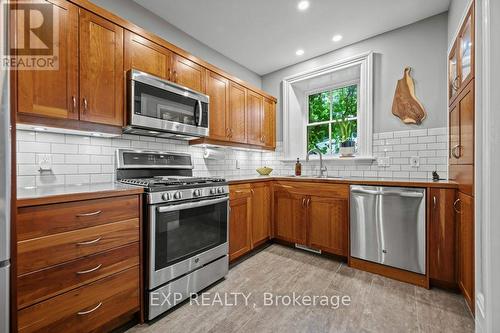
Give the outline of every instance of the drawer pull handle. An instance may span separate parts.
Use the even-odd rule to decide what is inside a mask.
[[[77,312],[78,315],[86,315],[91,313],[95,311],[101,307],[102,306],[102,302],[99,303],[99,304],[92,309],[87,311],[85,311]]]
[[[461,204],[461,200],[460,199],[456,199],[454,203],[453,202],[453,207],[455,211],[457,214],[461,214],[462,213],[461,208],[460,206],[460,210],[457,206],[458,202],[459,203]]]
[[[88,270],[80,271],[79,271],[75,273],[81,275],[90,273],[94,272],[98,270],[102,267],[102,264],[100,264],[94,268]]]
[[[87,217],[94,216],[98,215],[102,213],[102,210],[99,210],[94,212],[88,213],[84,213],[78,214],[75,216],[80,217]]]
[[[89,245],[94,244],[98,242],[103,238],[101,237],[98,238],[90,241],[88,241],[77,243],[77,245]]]

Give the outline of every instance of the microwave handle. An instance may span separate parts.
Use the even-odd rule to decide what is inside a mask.
[[[225,197],[221,198],[208,200],[204,200],[195,202],[192,202],[181,204],[172,205],[159,207],[157,209],[158,212],[161,213],[180,210],[195,208],[200,207],[212,205],[220,203],[229,201],[229,197]]]
[[[198,108],[199,112],[199,115],[198,124],[196,125],[200,126],[202,125],[203,113],[202,108],[202,104],[200,100],[198,100],[197,103]]]

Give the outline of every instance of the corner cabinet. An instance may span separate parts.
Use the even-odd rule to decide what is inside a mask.
[[[260,182],[256,183],[235,185],[230,185],[230,207],[229,242],[229,260],[233,261],[248,253],[253,249],[265,243],[270,239],[271,231],[271,225],[270,221],[271,213],[271,192],[269,182]]]
[[[274,237],[287,242],[303,245],[341,256],[348,256],[348,200],[349,186],[341,184],[321,184],[296,182],[298,183],[279,183],[273,186],[274,200]]]
[[[59,61],[57,70],[17,71],[17,112],[19,122],[46,125],[54,127],[109,131],[109,127],[97,127],[91,124],[99,124],[116,127],[114,131],[118,133],[123,125],[124,117],[123,109],[124,93],[123,66],[123,28],[86,10],[64,1],[50,2],[58,18],[59,26]]]

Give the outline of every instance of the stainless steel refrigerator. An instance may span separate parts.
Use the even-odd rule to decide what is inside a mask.
[[[10,270],[10,212],[11,188],[10,179],[11,175],[10,124],[9,82],[9,72],[0,66],[0,333],[7,333],[9,330],[9,306],[10,290],[9,286]],[[7,30],[7,17],[5,1],[0,1],[0,18],[1,22],[0,31],[0,55],[4,56],[8,47]]]

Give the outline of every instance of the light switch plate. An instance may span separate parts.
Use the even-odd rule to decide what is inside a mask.
[[[415,168],[419,167],[419,165],[420,161],[418,156],[414,156],[410,157],[410,166]]]

